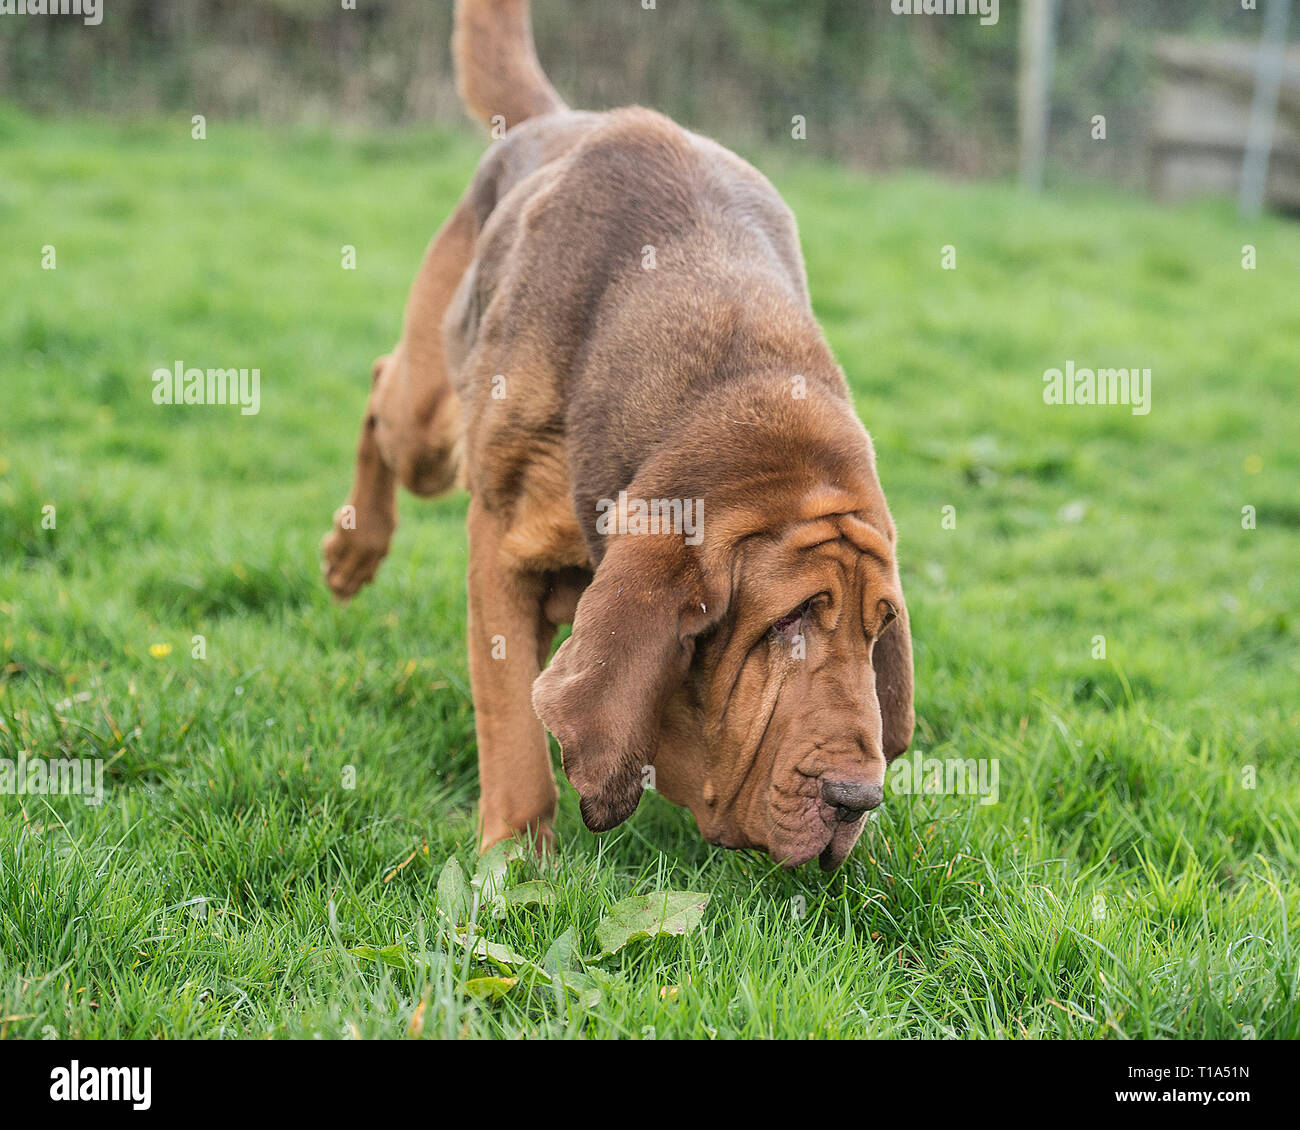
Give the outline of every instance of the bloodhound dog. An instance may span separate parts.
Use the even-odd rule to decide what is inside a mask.
[[[762,850],[787,867],[817,858],[829,870],[846,857],[883,793],[886,764],[909,746],[914,725],[910,628],[896,561],[896,531],[877,477],[872,443],[855,414],[845,380],[813,316],[794,218],[768,180],[728,150],[642,107],[595,113],[568,110],[542,72],[534,49],[527,0],[458,0],[453,48],[463,100],[496,136],[460,203],[428,248],[407,305],[401,342],[375,363],[350,497],[323,546],[327,584],[345,600],[373,577],[394,533],[396,484],[424,497],[461,485],[469,491],[468,646],[480,775],[480,849],[513,835],[549,843],[557,796],[546,730],[555,736],[586,825],[602,832],[628,819],[648,786],[691,811],[709,843]],[[570,622],[573,631],[547,665],[557,628]]]

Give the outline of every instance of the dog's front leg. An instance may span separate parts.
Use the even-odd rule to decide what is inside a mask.
[[[333,532],[326,537],[322,547],[327,584],[339,599],[347,600],[372,579],[388,550],[396,524],[396,474],[383,459],[376,438],[377,417],[373,411],[373,402],[368,403],[358,446],[353,486],[347,502],[335,515]]]
[[[555,628],[544,612],[543,577],[511,568],[502,553],[503,524],[476,499],[471,501],[468,519],[470,557],[468,579],[469,664],[474,702],[481,792],[479,830],[480,851],[512,835],[530,838],[539,850],[551,842],[557,795],[546,732],[531,706],[531,689],[547,653]]]

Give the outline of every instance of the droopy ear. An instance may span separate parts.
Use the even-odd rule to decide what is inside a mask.
[[[709,593],[697,553],[672,535],[625,534],[615,537],[577,606],[571,634],[533,685],[532,701],[536,713],[560,744],[563,769],[579,794],[583,820],[592,831],[606,831],[627,819],[636,809],[643,789],[642,773],[655,757],[662,708],[686,675],[694,654],[696,637],[720,620],[726,595]]]
[[[898,617],[876,640],[872,655],[878,701],[881,709],[883,729],[882,737],[883,753],[888,763],[907,749],[912,739],[915,719],[913,700],[913,663],[909,620],[905,605],[900,609]]]

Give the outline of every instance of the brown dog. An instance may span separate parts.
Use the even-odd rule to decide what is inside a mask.
[[[629,818],[647,784],[692,811],[710,843],[762,850],[791,867],[819,856],[826,869],[843,861],[882,794],[886,763],[908,747],[913,729],[911,639],[895,558],[895,530],[875,473],[873,449],[812,313],[793,217],[766,178],[732,153],[643,108],[591,113],[567,111],[536,63],[526,0],[458,0],[454,48],[462,97],[476,116],[509,130],[489,148],[463,200],[429,247],[408,304],[401,344],[376,362],[352,494],[324,548],[328,583],[344,599],[372,578],[395,530],[395,484],[428,496],[460,482],[469,490],[469,664],[475,705],[481,790],[480,847],[516,833],[549,839],[557,796],[544,724],[556,737],[587,826],[601,832]],[[573,633],[545,667],[557,626],[571,621]]]

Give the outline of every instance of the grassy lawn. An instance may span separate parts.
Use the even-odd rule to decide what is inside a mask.
[[[404,501],[394,551],[374,586],[342,610],[319,582],[317,545],[345,491],[372,358],[392,344],[424,244],[459,196],[481,149],[474,138],[428,131],[347,139],[208,123],[208,140],[192,141],[188,119],[137,124],[31,119],[0,109],[0,381],[0,753],[105,759],[105,800],[0,794],[0,1037],[118,1037],[671,1036],[1300,1037],[1300,716],[1295,608],[1300,604],[1297,397],[1300,362],[1300,230],[1275,219],[1244,227],[1223,204],[1171,209],[1089,188],[1031,200],[1002,185],[954,185],[918,176],[878,179],[802,162],[797,148],[758,156],[800,218],[815,304],[874,438],[896,524],[916,646],[918,747],[929,757],[999,759],[998,803],[960,795],[891,795],[841,870],[783,872],[762,858],[705,846],[688,814],[651,794],[628,824],[600,839],[583,829],[573,791],[563,783],[555,865],[512,862],[510,883],[543,878],[548,899],[481,915],[481,936],[539,964],[565,934],[590,959],[600,919],[625,896],[670,888],[712,895],[697,930],[635,943],[586,967],[600,1000],[520,985],[496,1002],[467,994],[464,980],[492,972],[446,941],[434,895],[446,859],[474,869],[475,748],[464,650],[465,496]],[[1067,363],[1152,369],[1151,412],[1044,405],[1042,372]],[[261,369],[261,409],[155,406],[151,372],[176,363]],[[1257,246],[1258,270],[1241,269],[1245,243]],[[943,246],[956,247],[957,270],[940,269]]]

